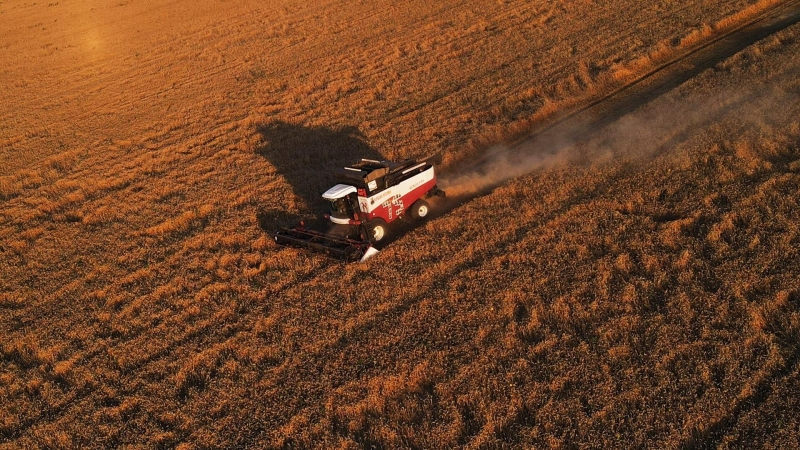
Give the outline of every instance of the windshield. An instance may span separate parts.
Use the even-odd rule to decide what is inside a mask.
[[[350,212],[348,207],[348,203],[345,198],[338,198],[340,199],[330,200],[331,208],[331,215],[336,218],[343,219],[350,219]]]

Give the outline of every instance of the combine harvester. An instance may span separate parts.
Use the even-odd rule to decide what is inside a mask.
[[[416,220],[422,220],[429,214],[430,206],[425,200],[437,196],[444,197],[444,191],[438,189],[434,166],[441,164],[441,154],[418,160],[410,159],[398,162],[363,159],[356,164],[335,170],[336,180],[340,183],[327,190],[322,197],[330,203],[330,213],[324,215],[329,229],[324,231],[307,228],[303,222],[293,228],[282,228],[274,234],[274,240],[279,245],[308,249],[348,261],[364,261],[379,251],[372,246],[385,239],[389,232],[387,225],[409,213]]]

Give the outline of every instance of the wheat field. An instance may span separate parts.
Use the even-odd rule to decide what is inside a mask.
[[[12,2],[0,5],[0,448],[798,448],[800,373],[800,222],[797,193],[800,176],[800,25],[769,36],[610,124],[569,136],[555,148],[532,141],[510,150],[508,143],[544,119],[593,98],[776,1],[743,0],[591,1],[284,1]],[[324,213],[319,193],[334,183],[330,170],[363,157],[399,159],[443,152],[442,182],[466,193],[493,171],[507,175],[497,187],[441,205],[448,212],[398,237],[367,263],[348,264],[273,245],[269,231]],[[479,175],[462,171],[465,160],[495,155]]]

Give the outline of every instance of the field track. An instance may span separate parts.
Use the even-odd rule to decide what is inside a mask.
[[[598,130],[646,104],[704,71],[764,38],[799,22],[800,18],[800,0],[789,0],[778,4],[756,15],[744,23],[688,49],[660,64],[626,84],[596,99],[590,100],[586,104],[560,112],[551,119],[535,125],[531,131],[507,144],[510,149],[506,152],[513,162],[514,157],[523,158],[532,152],[545,153],[557,153],[565,146],[571,145],[586,138]],[[453,164],[458,172],[480,172],[482,167],[491,165],[492,153],[482,157],[472,158],[465,164]],[[458,199],[464,201],[487,192],[496,187],[497,183],[489,183],[480,191]]]
[[[462,204],[491,191],[512,176],[525,175],[525,170],[508,170],[508,166],[522,167],[531,166],[525,163],[533,156],[538,160],[557,159],[562,151],[655,99],[686,81],[753,44],[800,21],[800,0],[790,0],[778,4],[755,15],[745,22],[679,53],[625,84],[600,97],[558,112],[555,116],[534,125],[531,130],[508,143],[502,155],[503,161],[502,171],[511,175],[490,177],[464,194],[459,194],[445,202],[440,202],[430,218],[440,217]],[[489,170],[494,170],[493,161],[498,155],[490,150],[484,154],[454,161],[439,174],[443,178],[480,178]],[[396,234],[375,247],[382,249],[416,227],[411,223],[396,224]],[[532,164],[533,169],[541,168],[542,164]]]

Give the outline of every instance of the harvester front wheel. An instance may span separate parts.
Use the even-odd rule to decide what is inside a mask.
[[[377,219],[366,223],[366,228],[368,235],[370,241],[374,243],[379,242],[384,239],[388,234],[388,229],[386,224],[383,220]]]
[[[418,220],[422,220],[429,214],[430,210],[428,203],[423,200],[424,199],[419,199],[412,205],[411,210],[411,215],[414,219]]]

